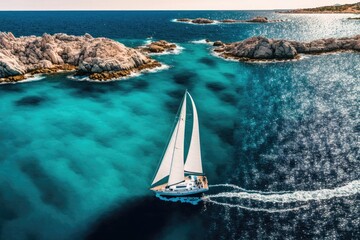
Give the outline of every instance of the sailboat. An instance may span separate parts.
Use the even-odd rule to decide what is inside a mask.
[[[164,196],[183,196],[192,195],[204,192],[208,190],[208,182],[206,177],[203,172],[201,156],[199,127],[198,116],[194,101],[188,91],[186,91],[180,107],[180,112],[173,131],[154,178],[152,182],[150,190],[154,191],[156,194]],[[186,159],[185,158],[185,131],[186,125],[187,97],[191,101],[193,121],[191,138]],[[164,181],[165,178],[166,183],[159,183]]]

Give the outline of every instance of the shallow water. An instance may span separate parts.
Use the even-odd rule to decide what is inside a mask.
[[[184,48],[179,55],[153,56],[170,68],[121,81],[102,83],[70,80],[67,74],[50,75],[39,81],[0,85],[1,102],[0,107],[0,239],[120,239],[187,239],[191,238],[210,239],[274,239],[285,238],[355,239],[359,237],[359,192],[357,186],[350,188],[350,195],[331,198],[327,195],[321,199],[309,200],[302,209],[303,201],[281,203],[274,201],[256,201],[252,197],[244,198],[227,197],[234,189],[213,187],[206,195],[226,193],[224,197],[216,199],[221,205],[205,201],[196,205],[161,201],[150,192],[148,188],[161,155],[184,91],[188,89],[194,98],[199,112],[202,143],[203,166],[211,184],[229,184],[261,192],[282,192],[317,191],[323,189],[337,189],[359,179],[360,54],[348,53],[311,56],[295,62],[269,63],[241,63],[226,61],[211,55],[208,45],[190,43],[202,39],[233,41],[256,35],[307,41],[324,37],[339,37],[359,34],[359,21],[345,21],[349,15],[282,15],[271,12],[247,11],[209,12],[0,12],[0,30],[22,35],[62,32],[77,34],[88,32],[94,36],[107,36],[131,46],[141,45],[149,37],[174,41]],[[258,15],[265,15],[271,18],[289,20],[279,23],[199,26],[170,22],[176,17],[202,17],[247,19]],[[293,209],[297,210],[282,212],[250,211],[257,209]],[[242,206],[247,208],[228,207],[223,204]]]

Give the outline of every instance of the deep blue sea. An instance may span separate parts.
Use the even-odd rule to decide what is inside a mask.
[[[208,44],[199,44],[198,40],[208,39],[229,42],[260,35],[268,37],[308,41],[320,38],[353,36],[360,33],[360,21],[346,20],[353,15],[300,15],[278,14],[273,11],[203,11],[95,12],[0,12],[0,31],[12,31],[16,36],[37,35],[62,32],[78,35],[89,33],[95,37],[108,37],[133,47],[144,44],[148,39],[173,41],[184,49],[178,54],[155,56],[157,60],[167,65],[168,69],[119,81],[100,83],[70,80],[65,73],[44,76],[38,81],[0,85],[0,240],[145,239],[332,239],[360,239],[360,53],[340,53],[305,57],[298,61],[271,63],[242,63],[223,60],[212,55]],[[203,166],[211,186],[205,200],[196,204],[163,201],[155,197],[148,189],[164,148],[185,89],[189,90],[197,105],[200,121]],[[174,18],[195,17],[248,19],[259,15],[287,21],[267,24],[251,23],[201,26],[172,22]]]

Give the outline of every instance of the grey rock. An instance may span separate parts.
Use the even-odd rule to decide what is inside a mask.
[[[0,78],[17,75],[22,75],[40,68],[51,68],[57,65],[62,65],[67,64],[78,67],[82,72],[89,73],[99,73],[105,71],[111,71],[128,70],[137,68],[154,61],[138,50],[129,48],[118,42],[105,38],[93,38],[89,33],[82,36],[75,36],[62,33],[51,35],[45,33],[40,37],[32,36],[15,38],[15,36],[11,33],[0,32]]]
[[[217,52],[221,52],[220,56],[246,60],[253,59],[259,60],[276,59],[295,59],[300,53],[305,54],[314,54],[345,50],[356,51],[360,51],[360,35],[351,37],[334,39],[336,38],[322,39],[309,42],[302,42],[286,40],[276,40],[263,37],[254,37],[238,42],[236,42],[213,49]]]
[[[218,46],[216,47],[222,46],[225,44],[220,41],[215,41],[213,44],[213,46]]]
[[[209,24],[214,23],[214,20],[203,18],[196,18],[198,19],[194,19],[190,22],[194,23],[199,24]]]

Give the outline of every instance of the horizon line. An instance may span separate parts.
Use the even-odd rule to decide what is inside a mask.
[[[0,12],[19,11],[268,11],[289,10],[294,10],[290,8],[286,8],[288,9],[209,9],[159,9],[18,9],[0,10]]]

